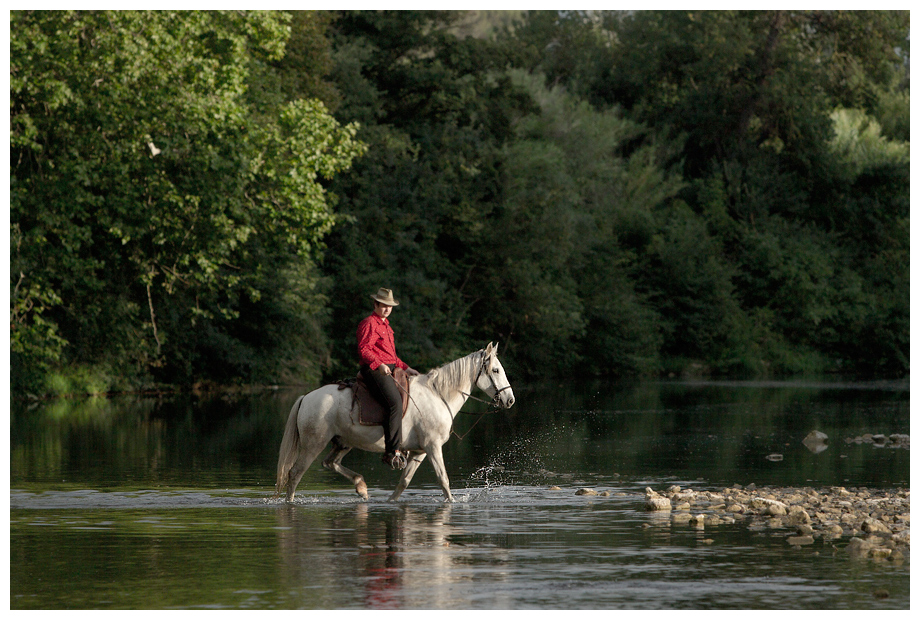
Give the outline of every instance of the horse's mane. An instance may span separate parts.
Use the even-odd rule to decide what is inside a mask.
[[[472,366],[474,357],[483,355],[481,350],[472,353],[464,357],[448,363],[427,373],[428,381],[429,386],[444,399],[447,400],[453,396],[452,391],[456,389],[465,377],[469,376],[470,370]]]

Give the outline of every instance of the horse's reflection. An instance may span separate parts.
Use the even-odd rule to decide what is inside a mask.
[[[424,571],[425,587],[429,594],[450,582],[452,559],[448,552],[450,537],[459,531],[449,523],[451,504],[428,508],[399,505],[380,506],[361,502],[347,506],[325,507],[284,506],[277,510],[284,584],[299,606],[317,608],[340,608],[360,604],[369,609],[397,609],[407,606],[412,595],[407,593],[405,580],[410,557],[412,572]],[[417,590],[418,584],[412,584],[409,589]]]

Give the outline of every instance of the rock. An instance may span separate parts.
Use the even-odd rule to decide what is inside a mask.
[[[906,530],[901,532],[897,533],[892,536],[893,541],[898,544],[908,545],[909,547],[910,541],[910,530]]]
[[[735,503],[727,507],[727,511],[733,513],[742,513],[745,511],[744,507],[739,504]]]
[[[840,538],[843,534],[843,529],[838,525],[833,525],[824,531],[824,537],[827,539],[835,539]]]
[[[762,497],[755,497],[750,500],[750,504],[753,509],[762,513],[765,514],[768,507],[772,505],[782,507],[783,511],[782,514],[785,514],[785,512],[788,507],[784,504],[776,500]]]
[[[840,522],[844,524],[853,524],[858,521],[858,517],[850,513],[845,513],[840,516]]]
[[[891,530],[882,522],[876,519],[870,517],[862,522],[860,529],[865,532],[871,534],[892,534]]]
[[[645,505],[647,510],[656,511],[670,511],[672,508],[670,498],[660,496],[658,493],[647,487],[646,490],[646,503]]]
[[[827,444],[828,436],[820,431],[813,430],[804,438],[802,443],[813,453],[817,454],[827,449]]]
[[[559,491],[563,490],[559,487],[554,485],[554,486],[549,487],[549,489],[547,490],[554,491]]]
[[[766,459],[770,461],[777,462],[782,461],[784,457],[783,456],[782,454],[774,453],[766,456]]]
[[[816,430],[812,430],[806,437],[803,441],[814,442],[825,442],[828,440],[828,436],[824,433]]]
[[[609,491],[604,491],[600,493],[599,494],[599,495],[604,497],[608,497],[611,495]]]
[[[807,524],[811,523],[811,519],[807,511],[800,506],[793,506],[788,511],[788,521],[791,525],[802,524]]]
[[[598,495],[598,493],[592,489],[586,488],[582,488],[577,490],[575,494],[581,496],[583,495],[594,496]]]
[[[684,511],[684,510],[688,511],[691,509],[691,505],[687,502],[682,502],[684,503],[679,504],[674,508],[679,511]]]
[[[861,538],[854,537],[850,541],[846,549],[849,554],[854,557],[867,557],[869,552],[874,546],[874,545]]]
[[[678,524],[687,523],[693,519],[694,517],[690,515],[690,514],[686,512],[678,513],[672,516],[672,521]]]
[[[876,547],[869,549],[867,555],[869,558],[880,559],[887,559],[891,555],[892,551],[891,549],[882,547]]]
[[[787,538],[787,542],[791,545],[799,546],[810,545],[814,543],[814,537],[807,535],[802,535],[798,536],[791,536]]]
[[[787,514],[786,508],[780,505],[776,504],[770,504],[765,508],[764,514],[775,516],[782,516]]]
[[[814,530],[810,525],[806,524],[799,524],[796,529],[799,535],[806,536],[810,536],[814,534]]]

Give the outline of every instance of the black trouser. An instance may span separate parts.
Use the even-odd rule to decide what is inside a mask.
[[[371,393],[383,406],[388,415],[384,416],[383,425],[384,429],[385,449],[386,453],[393,453],[401,444],[402,408],[402,395],[392,375],[385,373],[383,364],[375,370],[371,370],[369,366],[363,365],[360,370],[363,379]],[[391,372],[395,369],[395,365],[389,365]]]

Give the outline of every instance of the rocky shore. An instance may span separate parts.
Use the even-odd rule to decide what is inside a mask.
[[[672,486],[660,492],[646,487],[645,509],[652,511],[669,512],[672,523],[690,525],[701,528],[710,528],[742,522],[752,530],[788,530],[787,542],[794,547],[806,547],[823,541],[855,557],[902,562],[909,558],[910,538],[910,489],[893,490],[849,489],[843,487],[815,488],[760,487],[735,485],[716,492],[695,490]]]

